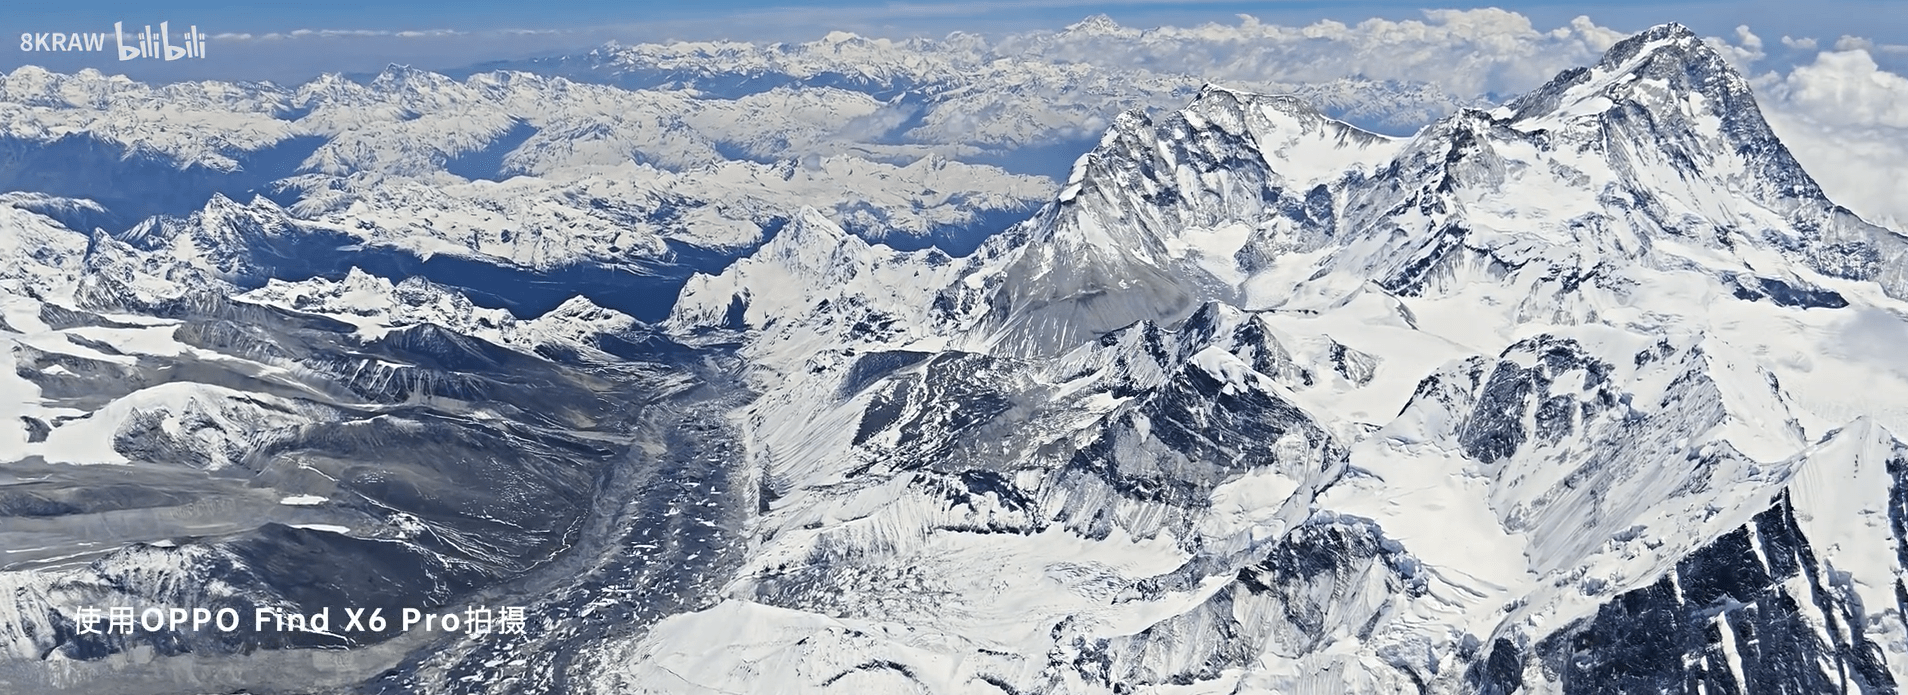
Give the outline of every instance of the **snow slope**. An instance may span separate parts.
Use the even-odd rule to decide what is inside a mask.
[[[1763,123],[1746,81],[1686,27],[1664,25],[1617,43],[1605,57],[1495,111],[1461,111],[1404,140],[1369,135],[1291,100],[1210,88],[1178,114],[1120,117],[1047,208],[945,273],[867,289],[840,275],[868,252],[826,257],[840,236],[802,237],[686,287],[669,327],[685,337],[740,334],[765,394],[743,412],[762,508],[749,558],[720,605],[606,650],[631,661],[596,685],[700,693],[759,684],[747,663],[787,663],[775,682],[794,692],[834,692],[855,678],[895,691],[1120,692],[1611,692],[1699,686],[1710,691],[1886,692],[1908,675],[1899,589],[1908,536],[1885,517],[1906,495],[1896,433],[1908,427],[1898,361],[1854,342],[1903,328],[1902,238],[1830,202]],[[737,644],[715,637],[757,623],[784,626]],[[683,653],[710,655],[693,677],[670,678]],[[883,320],[884,331],[816,333],[857,320]]]

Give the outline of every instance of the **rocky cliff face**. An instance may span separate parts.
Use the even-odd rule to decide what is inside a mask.
[[[1298,692],[1653,692],[1684,687],[1747,692],[1892,692],[1904,673],[1897,486],[1887,476],[1898,398],[1866,395],[1856,407],[1835,394],[1891,369],[1842,341],[1856,324],[1898,324],[1900,236],[1864,222],[1827,200],[1762,122],[1747,83],[1688,29],[1669,24],[1620,42],[1605,58],[1494,111],[1463,111],[1401,141],[1358,131],[1288,99],[1209,89],[1179,114],[1120,118],[1047,209],[984,247],[923,296],[926,324],[900,323],[891,342],[848,343],[762,380],[765,395],[748,412],[766,492],[755,551],[731,600],[823,615],[851,629],[906,626],[945,641],[888,635],[860,648],[886,665],[797,681],[825,691],[830,676],[947,692],[984,684],[1011,692],[1263,689]],[[654,639],[627,647],[642,655],[615,683],[641,682],[674,662]],[[771,615],[747,608],[679,617],[671,635]],[[703,658],[698,683],[715,688],[746,672],[728,653]],[[737,325],[749,350],[772,354],[780,335]],[[777,283],[784,296],[806,296],[820,279]],[[923,650],[961,665],[931,669],[924,660]],[[692,288],[683,306],[719,305]],[[1834,365],[1808,356],[1832,344]]]
[[[690,280],[657,326],[571,296],[536,316],[485,307],[476,291],[364,268],[287,281],[283,269],[311,239],[357,244],[382,232],[333,219],[312,221],[267,200],[225,201],[121,234],[73,234],[58,220],[88,209],[41,196],[0,209],[18,244],[0,266],[9,391],[29,394],[0,443],[15,479],[57,469],[59,482],[0,486],[0,505],[31,550],[0,574],[15,589],[0,621],[14,664],[75,663],[54,678],[23,667],[0,677],[78,691],[114,679],[146,649],[179,665],[262,647],[256,665],[292,649],[340,643],[82,639],[63,605],[108,599],[294,606],[373,596],[387,606],[499,596],[527,602],[543,631],[503,641],[364,638],[321,687],[374,692],[1333,692],[1895,692],[1908,676],[1908,446],[1908,383],[1877,337],[1908,335],[1902,238],[1836,207],[1763,125],[1747,83],[1688,29],[1667,24],[1618,43],[1603,60],[1492,111],[1464,110],[1401,140],[1359,131],[1294,99],[1210,88],[1170,115],[1121,117],[1042,210],[964,256],[870,244],[813,207],[796,212],[747,258]],[[488,100],[531,86],[394,73],[369,92],[352,85],[307,86],[309,104],[356,104],[385,93]],[[261,667],[135,685],[257,687],[275,676]],[[73,492],[105,490],[91,469],[138,476],[108,497]],[[239,507],[182,523],[213,497]],[[393,580],[362,586],[362,568]]]

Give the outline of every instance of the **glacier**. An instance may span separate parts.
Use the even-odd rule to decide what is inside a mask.
[[[1721,692],[1893,692],[1903,675],[1901,529],[1888,520],[1903,488],[1879,477],[1903,424],[1893,360],[1857,358],[1838,341],[1855,322],[1901,321],[1901,234],[1869,224],[1828,200],[1759,118],[1749,84],[1689,30],[1670,24],[1620,42],[1601,60],[1492,111],[1463,110],[1405,139],[1359,131],[1292,100],[1210,88],[1174,115],[1121,117],[1040,214],[986,244],[953,279],[913,276],[928,322],[873,333],[849,329],[844,304],[871,318],[911,315],[892,306],[893,285],[828,281],[776,256],[778,274],[743,267],[687,287],[670,324],[687,341],[742,330],[763,398],[749,410],[772,499],[755,532],[761,543],[718,609],[681,616],[619,652],[636,662],[602,687],[677,692],[732,689],[768,662],[784,687],[825,692],[846,677],[866,688],[931,692],[1632,692],[1692,688]],[[773,292],[779,313],[724,325],[714,308]],[[744,634],[747,625],[785,626],[736,646],[681,647],[701,634]],[[881,250],[855,245],[860,260],[827,267],[880,263]],[[1881,447],[1856,455],[1848,436]],[[1152,564],[1126,558],[1152,546]]]
[[[1016,210],[1037,186],[984,166],[929,158],[903,168],[834,153],[791,164],[696,162],[717,124],[770,129],[788,145],[870,103],[858,95],[762,89],[760,110],[687,128],[598,115],[757,108],[745,103],[637,105],[664,96],[503,70],[463,79],[393,68],[367,86],[329,78],[299,88],[175,86],[164,96],[222,119],[206,128],[125,130],[194,171],[232,171],[243,154],[295,137],[323,135],[276,197],[210,190],[192,206],[115,230],[73,228],[112,212],[113,201],[46,191],[0,197],[0,378],[18,398],[0,404],[0,548],[0,682],[22,691],[531,692],[1322,693],[1897,692],[1908,677],[1908,373],[1886,339],[1908,336],[1908,239],[1831,201],[1762,119],[1751,84],[1704,39],[1673,23],[1619,41],[1600,59],[1497,107],[1460,108],[1409,136],[1377,134],[1332,117],[1304,98],[1208,85],[1173,112],[1121,114],[1029,215],[963,254],[868,233],[843,211],[863,177],[906,183],[861,197],[876,224],[919,229],[971,211],[922,204],[944,180],[993,196],[978,209]],[[479,303],[487,283],[451,284],[351,264],[314,272],[308,250],[377,247],[479,260],[539,277],[579,258],[632,274],[686,241],[629,216],[682,202],[682,190],[706,196],[671,227],[736,258],[689,274],[665,312],[642,318],[578,291],[536,312]],[[475,598],[522,601],[537,624],[527,635],[80,635],[68,606],[138,600],[190,606],[452,605]],[[15,71],[8,123],[89,135],[146,87],[106,78]],[[515,132],[521,147],[496,159],[517,178],[461,177],[445,163]],[[590,147],[638,141],[668,145],[650,162],[597,162]],[[408,148],[361,147],[357,137],[406,141]]]

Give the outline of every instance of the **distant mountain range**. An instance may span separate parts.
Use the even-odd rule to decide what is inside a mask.
[[[1908,372],[1893,347],[1908,336],[1908,240],[1832,202],[1764,122],[1748,81],[1688,28],[1665,24],[1503,105],[1460,104],[1406,138],[1347,123],[1345,102],[1051,66],[955,63],[926,43],[901,46],[841,35],[803,46],[612,47],[584,57],[450,77],[394,67],[366,83],[148,85],[22,68],[1,84],[10,191],[0,201],[1,382],[0,471],[0,682],[24,692],[692,693],[753,692],[1888,693],[1908,676]],[[72,606],[124,603],[195,607],[460,606],[475,602],[525,605],[533,619],[525,636],[149,633],[131,637],[79,635]],[[1054,181],[986,162],[1085,117],[1051,93],[1181,100],[1176,110],[1124,112]],[[1330,87],[1399,106],[1409,86],[1349,82]]]

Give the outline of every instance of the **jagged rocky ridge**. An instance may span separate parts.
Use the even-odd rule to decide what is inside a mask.
[[[1209,87],[1181,112],[1120,117],[1047,207],[965,256],[875,245],[808,208],[746,259],[690,280],[659,327],[575,298],[534,319],[483,307],[443,285],[350,268],[286,283],[300,240],[361,241],[351,225],[300,219],[270,200],[215,200],[193,216],[84,236],[65,227],[98,207],[47,195],[8,198],[0,287],[12,390],[31,394],[3,432],[8,528],[45,552],[12,561],[0,625],[12,655],[0,682],[68,691],[297,688],[363,692],[1596,692],[1895,692],[1908,676],[1908,462],[1908,386],[1881,341],[1908,335],[1899,238],[1829,202],[1762,123],[1747,83],[1688,29],[1668,24],[1618,43],[1603,60],[1493,111],[1462,111],[1402,140],[1357,130],[1296,99]],[[373,594],[387,605],[447,602],[491,591],[530,602],[543,630],[505,642],[394,637],[359,646],[319,673],[298,649],[334,643],[79,639],[61,605],[115,599],[298,605],[365,601],[355,570],[411,579]],[[112,550],[63,557],[74,526],[36,522],[180,507],[216,497],[220,529],[109,539]],[[183,669],[254,648],[249,668]],[[67,488],[10,483],[56,467]],[[176,668],[127,671],[148,649]],[[101,468],[140,484],[112,486],[84,473]]]
[[[994,49],[974,35],[897,42],[838,33],[803,44],[686,43],[605,46],[586,54],[437,73],[396,65],[370,76],[323,75],[299,85],[215,81],[149,85],[87,69],[67,76],[28,65],[0,78],[0,188],[84,201],[49,209],[72,229],[122,231],[155,214],[185,218],[216,193],[242,202],[264,194],[300,218],[332,224],[371,250],[424,258],[450,257],[545,273],[579,265],[656,273],[713,267],[758,245],[803,204],[815,206],[858,235],[903,247],[935,246],[960,255],[1048,198],[1066,163],[1119,108],[1176,108],[1202,79],[1162,65],[1158,71],[1078,61],[1074,42],[1157,43],[1174,35],[1123,28],[1100,16],[1057,34],[1026,36]],[[1433,84],[1343,78],[1305,85],[1265,82],[1253,76],[1242,85],[1301,91],[1336,114],[1407,129],[1482,97],[1447,94]]]
[[[597,521],[596,499],[629,458],[634,421],[695,382],[682,363],[721,359],[716,352],[694,355],[631,317],[576,297],[531,320],[479,306],[459,292],[415,277],[395,283],[353,268],[337,280],[267,281],[261,267],[287,257],[277,242],[314,236],[267,201],[246,206],[218,199],[184,222],[155,221],[122,235],[76,233],[28,204],[0,208],[6,263],[0,270],[0,378],[8,397],[0,430],[0,509],[6,553],[0,567],[0,684],[15,692],[161,691],[191,688],[349,687],[391,667],[427,641],[390,627],[377,633],[174,630],[118,635],[86,634],[78,622],[80,607],[234,608],[249,619],[256,607],[311,613],[327,606],[340,622],[345,609],[449,608],[508,582],[534,581],[567,551],[579,552],[579,529]],[[304,649],[346,649],[327,666],[295,659]],[[233,666],[210,676],[188,664]],[[155,661],[185,670],[135,668]]]
[[[744,411],[762,516],[727,606],[667,620],[647,638],[605,648],[625,668],[596,679],[600,688],[742,688],[762,677],[803,692],[839,687],[1004,692],[1651,692],[1699,687],[1720,692],[1894,692],[1908,675],[1898,439],[1908,420],[1891,361],[1863,343],[1903,331],[1903,238],[1830,202],[1762,122],[1748,84],[1687,28],[1667,24],[1621,42],[1604,57],[1494,111],[1462,111],[1402,140],[1359,131],[1290,99],[1209,88],[1181,113],[1120,118],[1043,211],[958,262],[873,247],[817,220],[800,246],[766,253],[687,286],[668,324],[683,340],[741,340],[762,397]],[[745,625],[764,636],[744,647],[714,637]],[[825,265],[795,258],[827,248]]]

